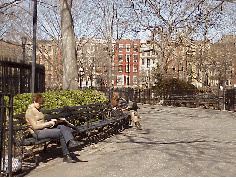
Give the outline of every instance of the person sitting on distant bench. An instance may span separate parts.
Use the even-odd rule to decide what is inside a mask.
[[[114,92],[113,95],[111,102],[112,106],[122,110],[125,115],[129,115],[131,118],[131,120],[135,125],[138,130],[142,129],[141,128],[141,126],[138,120],[137,109],[139,109],[138,106],[133,108],[132,106],[132,108],[128,107],[121,107],[121,101],[127,103],[127,102],[124,98],[120,97],[118,92]]]
[[[59,138],[60,140],[61,145],[63,153],[63,162],[71,163],[75,163],[76,162],[71,156],[68,148],[71,148],[76,147],[84,143],[76,141],[75,141],[70,128],[64,125],[59,125],[55,128],[49,128],[53,126],[54,126],[57,120],[56,119],[52,119],[51,121],[46,122],[44,118],[44,114],[39,110],[43,103],[44,103],[44,99],[41,93],[35,93],[32,100],[32,104],[29,105],[25,115],[25,118],[27,122],[27,124],[30,128],[29,129],[30,133],[32,134],[34,138],[42,139],[47,138]]]

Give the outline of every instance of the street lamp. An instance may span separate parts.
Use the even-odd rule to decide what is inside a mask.
[[[80,85],[80,89],[82,89],[82,79],[84,74],[83,70],[84,69],[80,67],[79,70],[79,77]]]
[[[24,72],[23,67],[24,66],[20,65],[20,82],[19,80],[20,84],[19,82],[20,89],[20,93],[24,93],[24,88],[25,86],[24,79],[23,75],[24,77]],[[22,56],[22,60],[20,61],[22,65],[25,61],[25,46],[27,41],[27,37],[24,36],[21,38],[22,42],[22,50],[23,48]]]
[[[37,23],[37,0],[33,0],[34,2],[33,18],[33,44],[32,59],[32,69],[31,84],[31,93],[34,93],[35,91],[35,67],[36,63],[35,65],[36,61],[36,39]]]
[[[22,42],[22,47],[23,51],[22,56],[22,62],[26,61],[25,60],[25,48],[27,40],[27,37],[24,36],[21,38]]]

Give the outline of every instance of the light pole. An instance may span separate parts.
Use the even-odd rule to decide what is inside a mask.
[[[149,74],[148,72],[149,80],[148,78],[149,85],[148,83],[148,88],[150,88],[151,84],[151,71],[150,73],[151,69],[151,64],[149,64],[149,72],[148,70]]]
[[[80,89],[82,89],[82,80],[84,72],[83,73],[83,68],[79,68],[79,79],[80,85]]]
[[[22,42],[22,50],[23,48],[22,57],[20,69],[20,93],[24,93],[24,89],[25,85],[23,77],[25,75],[23,74],[24,72],[23,73],[22,63],[26,62],[25,61],[25,46],[27,41],[27,37],[24,36],[21,38]]]
[[[33,19],[33,45],[32,60],[32,77],[31,81],[32,79],[31,84],[31,93],[34,93],[35,91],[35,70],[36,54],[36,37],[37,21],[37,0],[34,0],[34,4]]]
[[[23,51],[22,56],[22,62],[25,62],[25,48],[27,40],[27,37],[24,36],[21,38],[22,42],[22,47]]]

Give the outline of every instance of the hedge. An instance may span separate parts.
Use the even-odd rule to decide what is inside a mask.
[[[48,110],[60,108],[68,106],[73,106],[86,105],[94,103],[102,102],[107,101],[107,99],[104,94],[96,90],[87,89],[87,90],[80,91],[82,90],[70,90],[60,91],[46,92],[41,94],[44,96],[45,102],[42,107],[41,109],[44,110]],[[14,107],[13,113],[14,115],[24,113],[27,109],[28,105],[32,103],[32,98],[33,94],[31,93],[22,93],[24,94],[19,94],[13,97],[13,109]],[[7,96],[6,99],[7,101]]]

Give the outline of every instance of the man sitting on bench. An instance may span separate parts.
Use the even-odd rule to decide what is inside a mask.
[[[29,129],[30,133],[32,134],[34,138],[42,139],[49,138],[59,138],[60,140],[61,145],[63,153],[63,162],[71,163],[75,163],[76,162],[71,156],[68,147],[71,148],[79,146],[81,143],[75,140],[71,132],[70,128],[64,125],[59,125],[55,128],[51,127],[55,125],[57,119],[53,119],[50,121],[46,122],[44,118],[44,114],[39,110],[41,106],[44,102],[44,99],[41,93],[35,93],[32,100],[32,104],[29,105],[25,115],[25,118],[27,122],[27,124],[30,128]]]
[[[111,101],[111,104],[118,109],[121,109],[125,115],[129,115],[131,118],[131,120],[135,125],[137,129],[137,130],[141,130],[141,126],[138,120],[138,117],[137,112],[138,106],[132,106],[132,108],[129,108],[129,106],[122,107],[121,105],[122,105],[121,103],[127,102],[124,98],[120,97],[118,92],[114,92],[113,95],[113,97]]]

